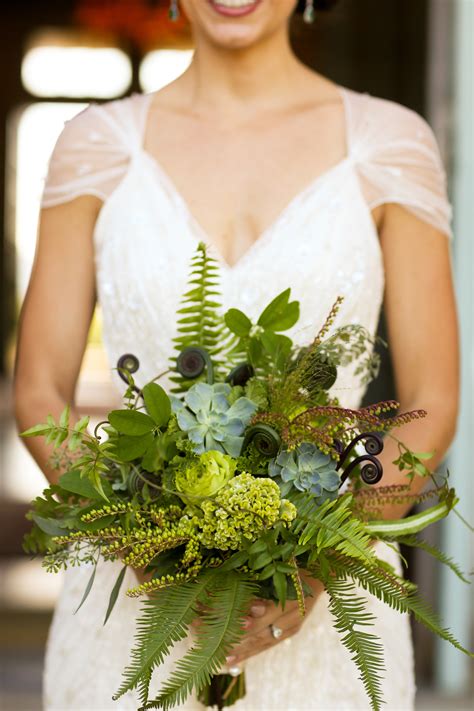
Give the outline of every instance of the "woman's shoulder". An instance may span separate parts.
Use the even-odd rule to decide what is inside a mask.
[[[430,150],[438,153],[437,140],[429,123],[420,113],[400,102],[361,91],[346,89],[351,107],[351,116],[353,137],[365,146],[369,151],[386,150],[403,147],[416,149],[423,145]]]
[[[126,174],[132,156],[140,149],[142,141],[142,125],[146,95],[134,95],[101,103],[92,103],[64,124],[49,161],[42,202],[43,207],[53,206],[72,199],[80,195],[93,195],[105,201],[111,194]]]
[[[447,190],[447,178],[437,139],[429,123],[420,113],[398,102],[366,93],[348,90],[350,109],[349,113],[352,154],[360,180],[362,191],[371,210],[385,203],[400,203],[419,217],[447,234],[451,235],[450,221],[452,212]]]
[[[99,103],[95,101],[91,103],[66,122],[58,141],[61,144],[91,144],[98,148],[103,147],[108,149],[115,147],[120,150],[131,148],[139,142],[148,97],[144,94],[135,93],[128,96]]]

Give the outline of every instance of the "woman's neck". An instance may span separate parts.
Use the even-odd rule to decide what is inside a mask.
[[[298,87],[311,76],[314,83],[314,74],[297,59],[291,49],[287,33],[279,32],[268,37],[249,48],[238,50],[224,49],[213,45],[203,39],[196,38],[196,47],[193,61],[188,69],[179,80],[181,96],[185,95],[193,112],[204,113],[212,112],[221,117],[231,115],[235,119],[259,108],[271,109],[286,105],[293,95],[299,93]]]

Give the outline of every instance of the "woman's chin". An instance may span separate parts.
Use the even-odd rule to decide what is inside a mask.
[[[275,5],[273,0],[227,0],[222,1],[226,4],[217,3],[213,0],[197,0],[193,3],[188,0],[184,0],[182,4],[193,26],[196,37],[201,34],[219,48],[238,49],[249,48],[279,27],[286,28],[288,16],[292,11],[294,4],[294,0],[281,0]]]
[[[236,24],[232,26],[213,26],[208,36],[212,43],[222,49],[243,49],[248,48],[259,42],[260,33],[254,28],[247,27]]]

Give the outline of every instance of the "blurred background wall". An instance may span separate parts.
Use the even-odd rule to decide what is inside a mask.
[[[192,56],[192,45],[185,22],[169,23],[166,3],[149,0],[25,0],[2,7],[0,121],[3,128],[0,143],[0,210],[2,217],[0,237],[0,517],[0,613],[1,709],[41,709],[40,694],[42,658],[49,622],[61,579],[43,572],[40,560],[31,560],[22,554],[21,539],[28,525],[24,518],[30,499],[41,492],[45,480],[17,437],[11,410],[11,385],[16,326],[34,255],[39,201],[49,156],[63,124],[91,101],[104,101],[136,92],[155,91],[183,71]],[[473,423],[473,217],[472,198],[474,185],[473,72],[474,0],[342,0],[330,14],[319,13],[313,27],[306,26],[296,17],[292,26],[292,40],[297,54],[312,67],[342,85],[403,103],[426,117],[436,133],[448,175],[455,225],[453,256],[462,332],[463,366],[462,407],[458,435],[444,468],[450,467],[455,486],[463,498],[462,513],[472,521],[474,506],[471,474]],[[414,625],[419,708],[472,708],[472,666],[467,659]],[[473,597],[469,589],[422,557],[410,557],[409,572],[461,641],[473,647]],[[115,398],[101,342],[100,309],[96,309],[77,393],[78,408],[99,418]],[[468,532],[454,516],[449,522],[434,528],[429,535],[467,571],[473,568]],[[381,377],[367,392],[366,401],[393,396],[390,358],[385,354]],[[379,328],[384,334],[383,316]]]

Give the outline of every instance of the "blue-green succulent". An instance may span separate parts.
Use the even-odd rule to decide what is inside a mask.
[[[198,454],[211,450],[215,450],[226,453],[234,457],[239,456],[243,441],[243,433],[250,419],[257,409],[257,405],[247,397],[240,397],[231,404],[229,400],[232,390],[231,386],[226,383],[207,384],[199,381],[187,391],[183,400],[173,397],[172,404],[180,429],[186,432],[190,441],[194,444],[193,450]]]
[[[269,473],[271,477],[280,477],[284,484],[291,484],[300,491],[311,492],[314,496],[323,500],[336,498],[340,482],[340,476],[336,469],[335,462],[329,456],[324,454],[312,443],[303,443],[291,451],[283,450],[269,463]]]

